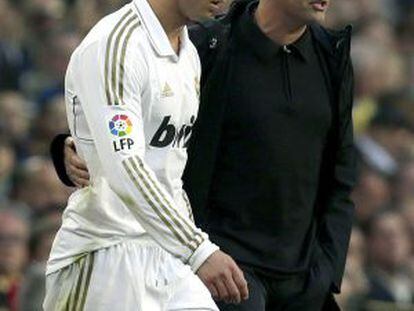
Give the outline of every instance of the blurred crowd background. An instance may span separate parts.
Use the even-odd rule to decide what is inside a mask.
[[[359,157],[358,184],[353,195],[357,217],[355,221],[341,294],[337,298],[344,310],[414,310],[414,0],[334,0],[327,24],[331,28],[339,28],[349,23],[354,25],[353,56],[356,79],[355,109],[354,114],[356,141]],[[58,180],[49,157],[49,144],[55,134],[67,131],[63,92],[64,73],[71,53],[91,27],[104,15],[115,10],[127,0],[0,0],[0,310],[40,310],[44,291],[44,270],[50,247],[68,197],[73,189],[66,188]]]

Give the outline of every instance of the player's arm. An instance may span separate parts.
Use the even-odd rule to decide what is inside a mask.
[[[89,178],[90,178],[85,161],[77,155],[73,137],[69,134],[58,134],[53,139],[50,146],[50,154],[57,174],[62,183],[69,187],[76,187],[81,188],[89,185]]]

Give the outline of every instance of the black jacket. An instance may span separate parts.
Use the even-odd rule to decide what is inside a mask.
[[[353,93],[353,74],[350,56],[350,48],[351,26],[339,32],[329,31],[318,25],[312,25],[311,30],[317,40],[317,47],[329,69],[326,74],[331,90],[331,101],[335,125],[331,132],[324,153],[319,185],[317,209],[315,216],[318,220],[318,245],[330,261],[333,272],[332,292],[339,293],[353,220],[354,206],[350,199],[350,194],[355,182],[355,157],[353,143],[352,113]],[[231,55],[233,47],[232,27],[244,11],[246,4],[252,0],[242,0],[235,3],[228,15],[215,21],[197,25],[191,28],[190,35],[199,52],[203,68],[201,100],[199,114],[188,153],[189,157],[184,176],[184,185],[190,199],[196,219],[201,226],[206,212],[207,204],[219,146],[226,100],[224,88],[229,87],[231,83],[228,78],[233,70]]]

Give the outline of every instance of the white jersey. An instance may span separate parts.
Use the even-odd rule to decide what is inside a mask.
[[[163,248],[190,265],[194,272],[218,247],[209,241],[208,236],[195,226],[191,218],[191,208],[182,187],[181,179],[187,158],[186,148],[198,110],[200,71],[200,64],[196,49],[188,38],[187,28],[182,31],[179,56],[175,53],[160,23],[146,0],[135,0],[118,11],[106,17],[95,26],[72,55],[66,76],[65,93],[69,126],[79,155],[86,161],[90,176],[90,186],[75,192],[70,198],[63,216],[63,223],[55,239],[47,268],[48,275],[72,263],[85,253],[149,235]]]

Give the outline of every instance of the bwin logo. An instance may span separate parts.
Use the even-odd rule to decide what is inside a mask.
[[[194,124],[195,120],[195,116],[192,116],[190,121],[191,123],[190,125],[184,124],[177,130],[174,125],[169,123],[171,116],[165,116],[160,126],[156,132],[150,143],[150,145],[155,147],[162,148],[172,144],[172,147],[181,148],[187,148],[190,139]]]

